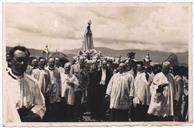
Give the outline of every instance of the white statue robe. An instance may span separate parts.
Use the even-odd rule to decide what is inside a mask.
[[[83,51],[90,50],[88,49],[93,49],[94,48],[93,41],[92,33],[89,27],[89,29],[88,29],[87,27],[85,34],[84,33],[84,38],[82,46]]]

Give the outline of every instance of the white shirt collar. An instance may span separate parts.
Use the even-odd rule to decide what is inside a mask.
[[[18,76],[13,73],[11,69],[8,69],[8,74],[13,78],[17,80],[23,78],[24,76],[25,75]]]

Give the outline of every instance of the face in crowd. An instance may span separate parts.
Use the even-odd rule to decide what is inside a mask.
[[[107,63],[108,62],[104,61],[102,63],[102,67],[104,70],[107,66]]]
[[[125,70],[126,65],[124,63],[120,63],[118,69],[119,73],[123,73]]]
[[[142,72],[143,70],[143,66],[141,64],[137,64],[137,69],[136,67],[137,72]]]
[[[45,69],[44,68],[46,64],[46,59],[44,58],[40,58],[39,61],[39,66],[41,69]]]
[[[153,73],[156,74],[160,72],[161,72],[162,68],[162,65],[158,64],[157,64],[153,66]]]
[[[162,71],[164,74],[168,74],[170,70],[171,66],[170,67],[170,63],[171,62],[167,61],[163,63],[162,66]]]
[[[37,58],[35,58],[31,61],[33,62],[31,63],[34,68],[37,68],[38,66],[38,62]]]
[[[50,68],[54,68],[55,64],[55,59],[53,58],[49,58],[48,65]]]
[[[107,64],[107,69],[111,69],[112,67],[110,62],[108,63]]]
[[[71,63],[66,63],[64,67],[65,71],[65,74],[69,74],[70,72],[71,67]]]
[[[25,71],[28,65],[28,62],[30,54],[28,50],[24,47],[18,46],[10,50],[10,54],[11,60],[10,67],[12,71],[14,74],[19,76],[23,74]]]
[[[55,66],[58,67],[60,66],[60,59],[59,58],[55,58]]]

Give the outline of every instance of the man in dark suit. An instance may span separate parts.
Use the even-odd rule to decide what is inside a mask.
[[[95,93],[96,93],[95,101],[95,105],[96,119],[100,121],[101,120],[105,120],[106,116],[106,111],[107,109],[105,99],[105,95],[107,87],[108,84],[113,74],[113,72],[107,68],[107,61],[103,60],[100,67],[97,72],[96,79],[97,85]]]

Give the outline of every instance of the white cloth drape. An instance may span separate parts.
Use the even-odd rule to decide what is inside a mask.
[[[90,26],[88,26],[85,32],[84,37],[84,38],[82,46],[83,51],[87,50],[92,49],[94,48],[93,41],[92,30],[91,32]]]

